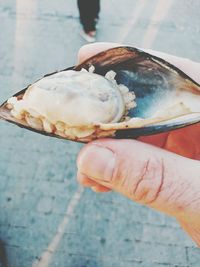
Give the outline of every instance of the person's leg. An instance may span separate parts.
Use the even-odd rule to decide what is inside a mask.
[[[96,9],[96,5],[93,3],[97,1],[95,0],[78,0],[78,5],[80,17],[80,21],[83,26],[84,30],[87,34],[87,32],[95,31],[95,21]]]
[[[94,13],[94,18],[97,19],[99,18],[100,6],[100,0],[95,0],[93,1],[94,5],[94,12],[93,15]]]
[[[79,11],[80,19],[80,21],[83,26],[84,30],[87,28],[88,21],[87,10],[88,6],[87,1],[89,0],[78,0],[77,2]]]
[[[83,38],[88,42],[93,42],[95,41],[96,29],[96,25],[98,17],[98,14],[100,9],[100,5],[99,0],[77,0],[80,17],[80,21],[83,27],[83,31],[80,33]]]

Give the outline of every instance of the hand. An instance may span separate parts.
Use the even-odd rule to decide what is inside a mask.
[[[175,217],[181,225],[197,243],[200,247],[200,161],[200,123],[188,127],[165,133],[146,137],[142,137],[137,140],[128,140],[100,139],[87,144],[81,151],[78,157],[77,163],[78,167],[78,181],[84,186],[90,187],[97,192],[106,192],[113,190],[133,200],[151,207]],[[163,58],[178,67],[198,82],[198,74],[200,71],[200,65],[189,60],[180,58],[154,51],[150,51],[150,53]],[[86,45],[80,49],[78,57],[80,62],[97,53],[107,49],[119,45],[108,43],[96,43],[98,44]]]

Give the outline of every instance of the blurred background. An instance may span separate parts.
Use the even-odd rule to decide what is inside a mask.
[[[1,121],[0,126],[0,267],[7,267],[189,267],[200,267],[200,255],[199,250],[186,234],[180,228],[176,221],[170,218],[132,202],[114,193],[96,194],[90,190],[79,187],[76,181],[76,156],[82,145],[67,141],[63,141],[33,133]],[[10,96],[45,74],[56,70],[63,69],[76,63],[78,50],[85,42],[80,36],[79,15],[76,0],[0,0],[0,103]],[[149,48],[200,61],[200,25],[199,21],[200,9],[200,2],[196,0],[101,0],[101,8],[97,41],[121,42],[134,46]]]

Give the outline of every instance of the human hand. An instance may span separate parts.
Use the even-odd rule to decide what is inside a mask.
[[[94,141],[86,145],[81,151],[78,157],[77,163],[78,167],[78,179],[81,184],[85,186],[90,187],[97,192],[105,192],[113,190],[133,200],[151,207],[175,217],[183,227],[197,243],[200,247],[200,161],[200,123],[188,127],[165,133],[145,137],[141,137],[137,140],[125,140],[103,139]],[[198,74],[200,71],[200,65],[189,60],[176,57],[155,51],[148,51],[146,51],[163,58],[178,67],[198,82],[200,82]],[[117,45],[109,43],[99,43],[85,46],[80,49],[78,58],[80,63],[92,55]]]

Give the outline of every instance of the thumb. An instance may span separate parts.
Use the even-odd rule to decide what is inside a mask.
[[[185,158],[164,150],[135,140],[124,140],[102,139],[88,144],[83,148],[79,155],[77,163],[78,167],[78,172],[89,178],[99,184],[109,188],[122,194],[133,200],[141,203],[171,215],[178,217],[190,214],[197,216],[197,211],[199,204],[195,201],[200,198],[199,190],[200,186],[200,167],[198,161]]]

